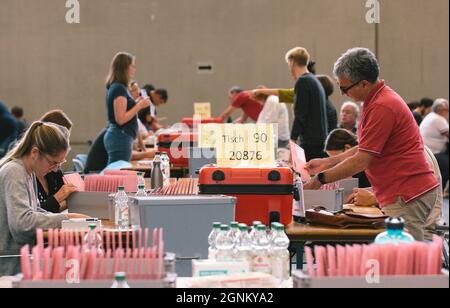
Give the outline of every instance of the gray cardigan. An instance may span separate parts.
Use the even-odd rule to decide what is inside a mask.
[[[33,210],[31,200],[33,194],[29,189],[26,170],[23,164],[22,160],[13,160],[0,168],[0,256],[11,255],[18,255],[22,247],[28,244],[31,246],[35,244],[36,229],[60,228],[62,221],[68,219],[67,215],[61,214],[52,214],[40,209],[37,211]],[[20,272],[20,258],[0,258],[0,276],[14,275]]]

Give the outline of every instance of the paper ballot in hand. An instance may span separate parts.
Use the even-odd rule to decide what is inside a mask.
[[[306,158],[304,149],[303,149],[294,142],[290,140],[290,148],[293,165],[294,170],[301,175],[302,182],[303,181],[307,181],[311,179],[311,177],[308,172],[305,168],[306,162]]]
[[[68,174],[64,176],[64,182],[67,184],[71,184],[78,188],[79,191],[81,192],[85,191],[85,183],[80,175],[81,174],[75,173],[71,174]]]

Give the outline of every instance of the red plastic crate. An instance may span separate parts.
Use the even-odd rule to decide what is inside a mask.
[[[220,168],[213,166],[209,166],[201,169],[199,179],[199,194],[219,194],[237,197],[235,220],[250,225],[255,221],[260,221],[267,225],[274,221],[278,221],[285,225],[291,224],[292,220],[294,177],[292,170],[287,167],[242,168]]]
[[[198,124],[209,124],[213,123],[222,124],[223,122],[222,118],[211,118],[207,119],[200,119],[202,120],[198,121]],[[192,118],[183,118],[182,121],[182,123],[192,128],[194,127],[194,119]]]
[[[177,167],[189,167],[189,155],[190,149],[193,145],[198,139],[198,135],[191,133],[174,132],[172,133],[160,134],[158,137],[158,151],[167,153],[169,157],[171,164]],[[173,150],[176,150],[177,154],[175,154]]]

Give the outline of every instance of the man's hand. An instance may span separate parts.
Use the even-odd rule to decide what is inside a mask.
[[[305,165],[305,169],[309,172],[310,175],[315,175],[328,169],[332,166],[331,165],[329,161],[330,160],[326,158],[324,159],[316,159],[312,160]]]
[[[318,177],[317,176],[313,177],[313,178],[303,185],[304,190],[318,190],[320,189],[322,185],[318,179]]]
[[[355,188],[352,193],[349,197],[346,203],[351,204],[358,206],[366,207],[377,206],[378,202],[374,194],[368,190],[367,189],[363,189]]]

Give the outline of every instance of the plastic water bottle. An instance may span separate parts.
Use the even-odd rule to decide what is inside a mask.
[[[232,239],[229,235],[230,227],[227,225],[221,225],[220,230],[220,232],[217,237],[216,242],[216,247],[217,251],[216,260],[221,261],[225,261],[232,260],[233,258],[233,254],[234,244]]]
[[[123,186],[119,186],[118,191],[118,192],[115,196],[115,223],[118,229],[121,230],[127,230],[129,227],[129,214],[128,197]]]
[[[130,287],[126,281],[126,274],[122,272],[118,272],[120,273],[115,273],[115,280],[111,288],[120,289],[120,288],[125,289],[129,289]]]
[[[130,218],[131,226],[133,230],[138,230],[141,228],[140,225],[141,221],[140,220],[140,210],[139,206],[137,202],[132,202],[130,205]],[[147,194],[145,189],[145,185],[138,185],[138,190],[136,194],[135,193],[135,197],[147,197]]]
[[[250,235],[248,231],[248,226],[245,224],[239,224],[239,233],[235,243],[235,259],[238,260],[242,260],[247,261],[250,265],[252,262],[252,241]]]
[[[230,236],[233,241],[234,244],[236,242],[239,231],[239,223],[234,221],[235,222],[231,222],[230,225],[229,238]]]
[[[143,185],[145,190],[145,186],[146,184],[144,176],[142,172],[138,172],[137,175],[138,179],[137,186],[138,184],[138,188],[139,190],[139,186]]]
[[[161,155],[161,160],[162,164],[161,164],[163,172],[164,182],[165,185],[168,185],[170,181],[171,174],[170,163],[170,159],[167,153],[165,152],[164,151]]]
[[[153,161],[153,165],[151,175],[151,190],[155,190],[159,189],[163,187],[164,183],[163,173],[161,165],[161,157],[159,152],[157,152]]]
[[[270,249],[270,241],[267,235],[266,230],[266,225],[257,225],[255,235],[252,241],[253,256],[252,261],[251,267],[253,272],[259,272],[269,274],[271,274],[271,261],[269,249]]]
[[[277,278],[281,281],[289,280],[290,262],[290,254],[288,249],[290,243],[289,239],[285,233],[284,229],[284,225],[277,223],[273,225],[273,234],[271,242],[270,252],[272,265],[272,275]]]
[[[400,217],[391,217],[385,220],[386,228],[386,232],[380,234],[376,237],[375,242],[377,244],[392,244],[411,243],[415,241],[413,237],[409,233],[404,232],[405,220]]]
[[[218,234],[219,235],[221,227],[221,223],[219,222],[214,222],[213,224],[213,228],[211,232],[208,237],[208,242],[209,246],[208,253],[208,259],[212,259],[213,261],[216,257],[217,253],[216,242]]]
[[[90,224],[89,227],[89,231],[84,237],[83,241],[85,249],[85,251],[89,251],[96,250],[98,255],[101,255],[103,252],[103,242],[102,238],[96,229],[97,229],[97,225],[95,224]]]
[[[250,231],[250,236],[252,239],[252,241],[254,237],[256,232],[256,228],[258,225],[262,225],[262,222],[260,221],[255,221],[254,220],[253,225]]]

